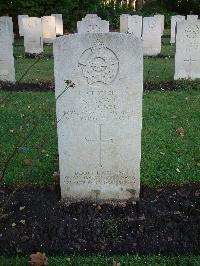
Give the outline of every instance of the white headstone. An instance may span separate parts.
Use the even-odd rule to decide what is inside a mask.
[[[153,16],[158,19],[160,23],[161,27],[161,35],[165,34],[164,33],[165,20],[165,16],[161,14],[158,14]]]
[[[171,19],[171,38],[170,42],[171,44],[175,43],[176,39],[176,27],[178,22],[183,21],[185,20],[185,16],[177,15],[176,16],[172,16]]]
[[[103,20],[95,14],[87,14],[86,17],[81,20],[83,21],[78,21],[77,24],[77,32],[80,33],[108,33],[109,31],[109,22],[104,20]]]
[[[139,197],[140,176],[142,109],[143,75],[143,63],[142,42],[132,34],[124,34],[114,33],[100,34],[73,34],[56,39],[54,43],[54,66],[57,110],[60,176],[62,198],[75,201],[84,199],[104,201],[115,200],[119,201],[131,198],[135,199]]]
[[[97,14],[87,14],[83,19],[82,17],[82,21],[86,21],[95,20],[96,21],[97,20],[101,21],[102,19],[100,17],[99,18]]]
[[[14,62],[13,51],[12,38],[11,38],[9,25],[5,19],[5,18],[0,17],[0,80],[2,81],[15,82],[15,73]]]
[[[144,17],[143,20],[143,32],[142,36],[143,42],[143,47],[144,55],[151,56],[153,56],[158,55],[161,51],[161,31],[160,22],[154,17]]]
[[[141,38],[142,32],[142,16],[134,15],[133,16],[129,16],[128,19],[128,33],[132,33],[139,38]]]
[[[194,21],[198,20],[198,15],[187,15],[187,20],[190,21]]]
[[[123,33],[128,33],[128,19],[129,15],[127,14],[124,14],[120,15],[120,32]]]
[[[51,15],[55,17],[56,27],[56,35],[60,36],[63,35],[63,23],[62,14],[53,14]]]
[[[43,35],[43,39],[44,43],[53,43],[53,40],[56,39],[56,21],[54,16],[43,16],[42,19],[42,25]]]
[[[23,18],[23,26],[24,40],[25,52],[31,54],[39,54],[43,52],[43,40],[42,25],[41,18],[33,17],[29,17],[27,18]]]
[[[177,36],[176,43],[175,66],[175,77],[174,75],[175,80],[180,79],[195,79],[200,78],[200,21],[185,21],[183,22],[179,22],[177,25]]]
[[[3,17],[0,17],[2,22],[3,19],[7,24],[9,29],[9,31],[10,37],[12,41],[12,43],[14,43],[14,39],[13,24],[12,17],[5,16],[1,16]]]
[[[23,18],[26,18],[30,16],[26,15],[18,15],[18,20],[19,34],[20,36],[24,36],[23,31]]]
[[[134,15],[133,16],[126,14],[124,14],[120,16],[120,32],[125,33],[132,33],[136,36],[140,38],[141,38],[142,32],[142,16]]]

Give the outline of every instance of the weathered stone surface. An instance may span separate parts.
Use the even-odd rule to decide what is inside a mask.
[[[165,34],[164,33],[165,20],[165,16],[161,14],[154,15],[154,16],[157,20],[158,18],[159,23],[160,21],[161,29],[161,35]]]
[[[176,16],[172,16],[171,19],[171,38],[170,42],[171,44],[175,43],[176,39],[176,27],[178,22],[183,21],[185,20],[185,16],[177,15]]]
[[[125,33],[132,33],[139,38],[141,38],[142,32],[142,16],[135,15],[131,16],[131,15],[124,14],[120,16],[120,32]]]
[[[15,82],[15,73],[14,62],[13,51],[12,40],[11,36],[10,25],[5,17],[0,17],[0,80],[3,81]]]
[[[187,20],[190,21],[194,21],[198,20],[198,15],[187,15]]]
[[[158,55],[161,51],[161,28],[159,20],[154,17],[144,17],[143,20],[143,32],[142,36],[143,42],[143,49],[144,55],[150,56],[154,56]]]
[[[43,39],[44,43],[53,43],[53,40],[56,39],[56,21],[54,16],[43,16],[42,19],[42,25],[43,35]]]
[[[97,14],[87,14],[83,19],[82,17],[82,21],[91,20],[92,20],[92,19],[101,21],[102,19],[100,17],[99,18]]]
[[[11,17],[6,16],[2,16],[1,18],[0,16],[1,22],[3,20],[7,23],[9,31],[10,37],[12,41],[13,44],[14,42],[14,37],[13,26],[13,22]]]
[[[24,40],[25,52],[31,54],[39,54],[43,52],[43,38],[42,25],[41,18],[33,17],[29,17],[27,18],[23,18],[23,26]]]
[[[63,23],[62,14],[53,14],[51,15],[55,17],[56,27],[56,35],[60,36],[63,35]]]
[[[103,20],[95,14],[87,14],[86,17],[81,20],[83,21],[78,21],[77,24],[77,32],[80,33],[108,33],[109,31],[109,22],[104,20]]]
[[[128,19],[129,15],[127,14],[124,14],[120,15],[120,32],[123,33],[128,33]]]
[[[185,21],[183,22],[179,22],[177,25],[177,35],[176,44],[175,67],[175,77],[174,75],[175,80],[180,79],[193,79],[200,78],[200,21]]]
[[[24,36],[23,31],[23,18],[27,18],[30,16],[26,15],[18,15],[18,20],[19,34],[20,36]]]
[[[128,19],[128,33],[133,33],[136,37],[141,38],[142,32],[142,20],[143,20],[142,16],[132,15],[134,16],[129,16]]]
[[[126,200],[130,198],[137,199],[139,195],[140,177],[141,140],[142,112],[143,72],[143,64],[142,41],[131,34],[121,34],[117,33],[95,34],[73,34],[58,38],[54,43],[54,66],[56,93],[58,140],[59,145],[60,177],[62,198],[74,201],[85,199],[95,201]]]

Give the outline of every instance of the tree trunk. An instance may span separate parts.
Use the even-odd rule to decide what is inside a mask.
[[[129,0],[128,5],[129,9],[133,9],[134,7],[134,2],[136,1],[132,0]]]
[[[142,9],[143,5],[143,0],[136,0],[136,10],[138,10]]]

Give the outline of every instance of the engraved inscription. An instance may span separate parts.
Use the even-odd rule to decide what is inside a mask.
[[[86,121],[96,121],[108,118],[108,112],[111,119],[120,120],[127,120],[131,118],[133,114],[134,110],[134,105],[129,105],[129,94],[127,94],[125,90],[122,90],[122,93],[120,97],[118,96],[116,91],[112,90],[96,90],[92,89],[94,90],[83,91],[79,93],[81,99],[82,109],[80,110],[76,108],[66,108],[62,116],[57,120],[62,121],[70,120],[79,121],[77,120]],[[122,108],[120,104],[122,98],[127,100],[127,104]],[[95,106],[95,110],[91,110],[90,105]]]
[[[1,42],[4,41],[5,38],[3,38],[5,34],[4,31],[7,31],[9,29],[6,29],[7,25],[5,21],[0,21],[0,32]]]
[[[88,84],[91,85],[98,82],[106,84],[108,84],[112,83],[115,79],[119,71],[119,61],[115,53],[111,50],[110,49],[103,46],[96,46],[88,49],[84,51],[80,58],[79,63],[79,67],[81,68],[82,74],[87,80]]]
[[[2,31],[2,27],[3,29],[6,25],[7,24],[3,21],[0,21],[0,31]]]
[[[198,35],[199,37],[200,31],[200,27],[199,29],[198,25],[191,25],[187,27],[186,27],[185,31],[186,35],[187,38],[191,38],[193,39],[197,37]]]
[[[200,48],[200,43],[194,42],[194,40],[191,44],[191,41],[188,46],[187,45],[185,49],[186,53],[190,54],[192,51],[199,50]]]
[[[152,19],[148,21],[149,28],[152,30],[155,30],[155,28],[157,24],[157,23],[156,19]]]
[[[104,125],[100,124],[98,126],[97,137],[98,138],[94,140],[86,138],[85,138],[87,142],[89,142],[98,143],[99,145],[99,167],[103,167],[102,162],[102,144],[110,142],[113,143],[113,139],[109,139],[107,140],[102,138],[102,126]]]
[[[101,29],[98,25],[94,24],[89,24],[87,27],[86,33],[87,32],[89,33],[94,32],[100,32],[101,30]]]
[[[97,171],[77,171],[71,176],[65,176],[65,184],[69,185],[73,184],[80,185],[92,185],[90,184],[98,185],[102,184],[103,185],[108,185],[123,186],[127,186],[128,184],[133,185],[133,180],[128,173],[129,172],[123,171],[115,172],[108,170],[101,170]]]
[[[34,30],[34,32],[39,25],[37,24],[39,24],[37,19],[31,18],[32,19],[26,18],[26,21],[25,19],[27,26],[27,27],[30,32]]]

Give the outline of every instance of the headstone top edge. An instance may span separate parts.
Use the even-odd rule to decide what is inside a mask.
[[[186,26],[193,25],[199,25],[200,27],[200,20],[190,21],[192,20],[180,20],[182,21],[178,21],[177,24],[180,28],[180,25],[188,25]]]
[[[54,40],[54,44],[56,44],[64,41],[68,39],[74,39],[78,37],[79,38],[83,38],[85,35],[85,37],[94,36],[94,38],[106,36],[104,37],[119,37],[119,38],[123,36],[123,38],[132,39],[136,40],[134,41],[142,42],[141,38],[138,38],[136,35],[132,34],[123,33],[117,32],[109,32],[107,33],[74,33],[66,35],[65,35],[58,37]]]

